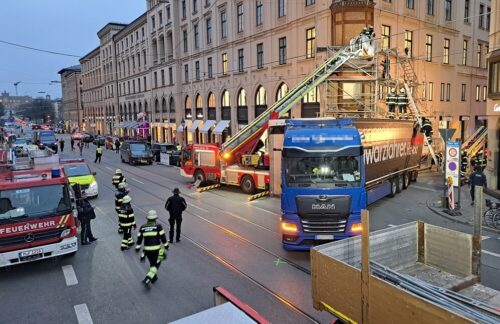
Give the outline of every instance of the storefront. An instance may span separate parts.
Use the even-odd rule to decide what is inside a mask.
[[[215,143],[224,143],[230,134],[231,129],[230,131],[229,125],[230,127],[230,121],[228,120],[222,120],[218,122],[213,131]]]
[[[214,128],[217,122],[214,120],[207,120],[200,129],[201,139],[201,143],[210,143],[215,142],[215,139],[213,133]]]

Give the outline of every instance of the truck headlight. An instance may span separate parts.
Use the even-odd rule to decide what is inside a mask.
[[[60,238],[63,238],[67,236],[71,233],[71,228],[69,228],[65,229],[60,235]]]
[[[98,185],[96,181],[94,181],[89,185],[89,189],[93,191],[98,189]]]
[[[292,223],[282,222],[281,225],[283,232],[290,233],[294,233],[298,232],[298,228],[296,224]]]

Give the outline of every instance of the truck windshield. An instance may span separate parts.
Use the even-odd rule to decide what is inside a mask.
[[[33,187],[0,191],[0,222],[4,222],[9,219],[14,219],[35,218],[47,216],[52,216],[70,213],[72,209],[69,191],[67,186],[63,185],[49,185],[47,186]]]
[[[41,142],[55,142],[56,140],[55,136],[53,135],[42,135],[40,138]]]
[[[90,171],[88,166],[83,164],[78,164],[80,165],[75,165],[65,166],[64,169],[65,172],[68,177],[74,177],[81,176],[85,176],[90,174]]]
[[[360,158],[352,156],[348,157],[342,156],[310,156],[306,157],[285,157],[286,179],[287,187],[311,187],[318,188],[341,187],[352,187],[359,186],[361,178]]]

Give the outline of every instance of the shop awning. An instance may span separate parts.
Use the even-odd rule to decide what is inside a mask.
[[[220,135],[222,134],[225,129],[229,126],[230,122],[229,120],[220,120],[213,131],[213,134]]]
[[[131,129],[138,128],[136,127],[140,124],[136,121],[129,121],[129,123],[127,127],[127,128]]]
[[[214,120],[209,120],[205,121],[203,126],[200,129],[200,133],[208,133],[208,132],[216,123],[216,121]]]
[[[196,120],[191,124],[192,125],[188,127],[188,132],[193,133],[194,133],[203,122],[202,120]]]
[[[138,122],[135,122],[135,126],[134,124],[133,128],[149,128],[149,122],[147,121],[142,121]]]
[[[182,132],[184,131],[184,127],[185,127],[187,127],[189,130],[190,125],[191,127],[192,121],[193,120],[187,120],[186,119],[185,124],[183,127],[182,123],[177,129],[177,132]]]

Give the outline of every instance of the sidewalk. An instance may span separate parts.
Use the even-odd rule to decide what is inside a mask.
[[[455,216],[449,214],[445,212],[446,208],[442,206],[439,198],[432,200],[427,200],[427,207],[433,212],[438,215],[442,217],[458,223],[470,226],[473,226],[474,216],[474,212],[475,206],[471,204],[470,189],[467,185],[461,186],[461,192],[460,211],[461,215]],[[493,201],[496,201],[496,199],[488,194],[484,193],[483,205],[483,213],[486,209],[484,202],[487,198]],[[500,233],[500,230],[487,226],[483,226],[483,230],[486,230],[497,233]]]

